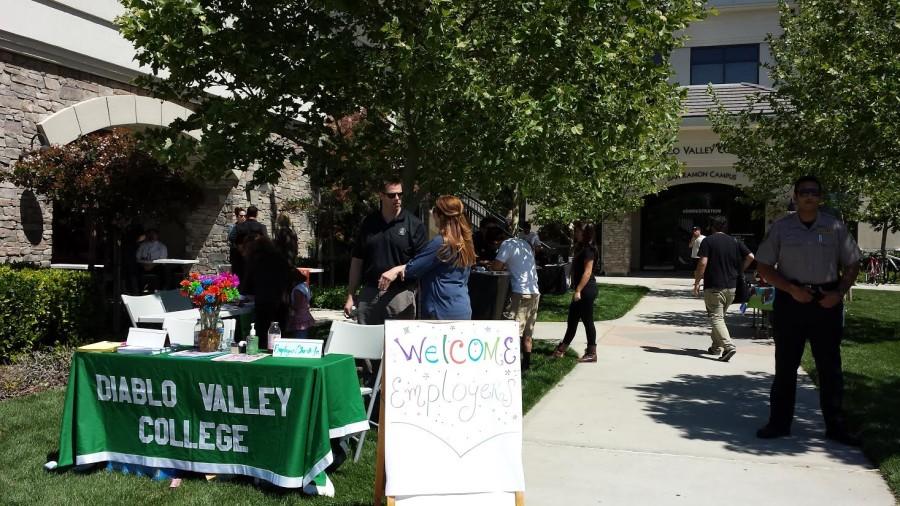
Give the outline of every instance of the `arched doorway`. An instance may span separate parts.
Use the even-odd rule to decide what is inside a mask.
[[[646,197],[641,213],[641,270],[690,270],[692,266],[689,244],[692,226],[701,226],[705,235],[709,233],[708,224],[711,217],[718,215],[728,216],[730,234],[742,240],[754,252],[764,234],[764,220],[752,217],[756,207],[742,202],[743,192],[738,188],[727,185],[707,183],[692,183],[673,186],[656,195]]]

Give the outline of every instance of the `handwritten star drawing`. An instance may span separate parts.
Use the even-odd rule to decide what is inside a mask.
[[[410,334],[411,332],[410,326],[409,328],[408,326],[403,328],[405,334]]]
[[[429,375],[430,374],[426,373],[422,375],[424,380],[428,380],[429,376]]]

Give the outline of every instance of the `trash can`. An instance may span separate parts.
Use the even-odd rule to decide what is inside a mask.
[[[548,264],[537,269],[539,290],[541,294],[555,295],[565,294],[568,289],[568,278],[571,266],[570,262],[563,264]]]
[[[503,311],[509,292],[509,274],[505,272],[496,272],[490,271],[484,272],[472,271],[469,278],[468,287],[472,311],[472,320],[498,320],[503,319]]]

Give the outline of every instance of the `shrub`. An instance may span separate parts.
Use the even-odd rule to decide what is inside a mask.
[[[338,310],[342,310],[346,301],[347,287],[339,285],[332,287],[312,287],[313,296],[311,305],[316,308],[320,308]]]
[[[26,352],[38,347],[66,344],[76,345],[95,338],[102,325],[102,320],[95,285],[88,272],[43,269],[21,268],[0,265],[0,360],[5,361],[17,353]]]

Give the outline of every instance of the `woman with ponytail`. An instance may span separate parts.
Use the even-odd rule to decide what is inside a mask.
[[[471,228],[465,216],[462,202],[455,196],[444,195],[438,198],[432,211],[432,216],[438,225],[439,233],[426,245],[422,251],[406,264],[397,266],[383,273],[379,281],[379,290],[386,291],[397,278],[419,280],[421,299],[421,319],[442,320],[471,320],[471,307],[468,292],[468,280],[471,268],[476,259],[473,244]]]

